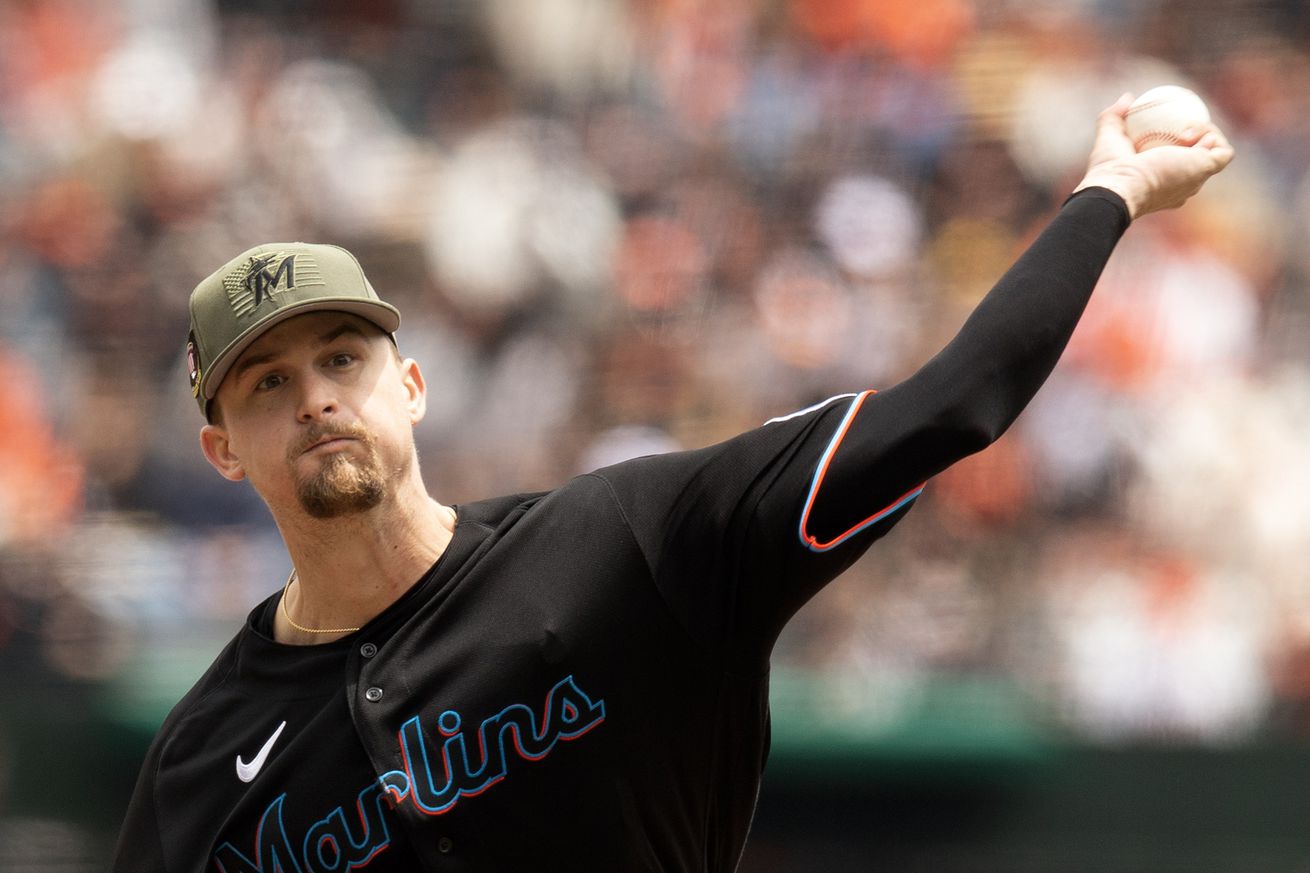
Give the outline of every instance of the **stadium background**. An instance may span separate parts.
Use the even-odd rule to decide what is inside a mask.
[[[901,528],[800,614],[776,650],[774,755],[744,873],[823,870],[1067,871],[1310,870],[1310,491],[1307,254],[1310,250],[1310,13],[1302,2],[1245,0],[376,0],[369,2],[4,0],[0,15],[0,871],[101,870],[149,735],[256,600],[278,587],[289,565],[266,512],[251,490],[226,484],[201,459],[182,357],[188,291],[208,271],[258,240],[338,241],[358,253],[376,286],[406,312],[400,347],[424,363],[433,397],[418,437],[427,482],[445,503],[546,486],[623,456],[705,444],[837,392],[895,383],[940,346],[1079,178],[1095,113],[1122,92],[1173,82],[1199,89],[1238,148],[1238,161],[1184,212],[1154,216],[1130,231],[1053,380],[1000,444],[936,479]]]

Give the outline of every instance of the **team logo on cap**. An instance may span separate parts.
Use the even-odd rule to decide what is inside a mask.
[[[199,352],[195,339],[194,331],[188,337],[186,353],[186,359],[189,378],[193,396],[199,396],[200,382],[202,375]]]
[[[235,314],[239,317],[247,316],[254,311],[264,302],[273,298],[276,294],[294,289],[300,285],[324,285],[319,269],[310,257],[302,253],[279,252],[254,255],[223,278],[223,284]]]

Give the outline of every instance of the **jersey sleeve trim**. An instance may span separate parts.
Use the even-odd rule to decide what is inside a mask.
[[[785,415],[772,418],[765,422],[766,425],[784,422],[807,414],[818,410],[839,400],[858,397],[857,393],[846,393],[833,396],[807,407]]]
[[[832,539],[822,542],[807,530],[810,514],[831,461],[865,399],[877,392],[873,390],[867,390],[857,395],[851,395],[854,399],[820,459],[813,476],[799,524],[798,533],[802,544],[811,551],[822,552],[832,549],[910,503],[920,495],[927,483],[922,483],[887,506],[879,510]]]

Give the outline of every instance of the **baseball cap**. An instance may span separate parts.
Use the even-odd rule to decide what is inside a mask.
[[[262,244],[240,254],[199,283],[190,296],[190,332],[187,345],[187,366],[192,392],[207,419],[210,403],[229,369],[244,350],[269,329],[293,316],[320,310],[339,310],[362,316],[390,335],[400,326],[400,311],[379,298],[353,254],[335,245],[296,242]]]

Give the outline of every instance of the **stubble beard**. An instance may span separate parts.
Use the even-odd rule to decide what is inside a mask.
[[[329,519],[365,512],[381,504],[386,495],[386,480],[381,459],[372,436],[363,427],[325,429],[308,432],[304,444],[310,444],[327,435],[351,437],[357,441],[352,448],[332,453],[323,459],[317,470],[307,476],[296,478],[296,496],[307,514],[316,519]]]

